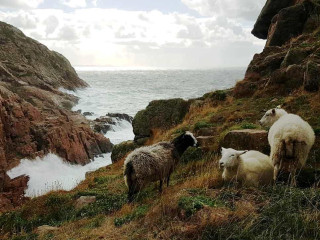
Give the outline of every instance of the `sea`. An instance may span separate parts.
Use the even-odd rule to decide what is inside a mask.
[[[230,68],[198,70],[160,69],[151,69],[87,67],[76,67],[77,74],[90,85],[89,87],[74,91],[60,90],[74,95],[80,98],[78,104],[74,106],[72,110],[93,113],[86,118],[93,119],[111,113],[125,113],[134,117],[137,112],[144,109],[151,100],[178,98],[189,99],[200,97],[206,93],[211,91],[230,88],[239,80],[243,79],[245,68]],[[52,153],[50,153],[43,158],[29,159],[22,159],[19,165],[6,173],[12,178],[22,175],[28,175],[30,179],[26,190],[25,195],[29,197],[33,197],[40,196],[54,190],[71,190],[84,180],[87,172],[93,171],[111,164],[111,153],[105,154],[94,159],[88,164],[84,166],[71,164]],[[132,140],[134,136],[131,124],[124,120],[118,122],[105,136],[109,138],[113,144],[117,144],[123,141]]]

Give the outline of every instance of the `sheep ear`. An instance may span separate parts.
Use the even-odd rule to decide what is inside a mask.
[[[273,115],[277,112],[276,111],[275,109],[272,109],[272,113]]]
[[[225,148],[221,147],[221,153],[225,150],[227,150]]]
[[[248,150],[244,150],[246,151],[240,151],[236,152],[238,153],[238,156],[242,155],[248,152]]]
[[[282,107],[283,106],[279,105],[275,108],[277,109],[281,109]]]

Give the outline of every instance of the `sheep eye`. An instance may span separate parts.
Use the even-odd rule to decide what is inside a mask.
[[[234,157],[236,155],[233,154],[229,157]]]

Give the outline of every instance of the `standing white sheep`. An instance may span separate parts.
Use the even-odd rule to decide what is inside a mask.
[[[240,183],[245,186],[252,186],[256,187],[271,184],[273,180],[273,166],[271,161],[268,156],[257,151],[238,151],[234,149],[230,148],[222,148],[222,156],[219,162],[219,167],[224,169],[222,176],[223,180],[227,182],[236,181]]]
[[[186,132],[175,139],[171,142],[162,142],[149,146],[138,148],[128,155],[124,163],[124,176],[125,182],[128,188],[128,199],[130,203],[133,200],[134,194],[138,192],[148,184],[156,181],[160,181],[160,185],[159,190],[162,191],[162,187],[163,181],[167,181],[167,187],[169,184],[170,176],[179,159],[188,147],[197,145],[197,141],[191,132]]]
[[[268,110],[260,121],[260,124],[264,126],[271,126],[268,135],[268,139],[271,149],[270,157],[274,166],[274,180],[276,180],[280,171],[285,171],[290,173],[291,185],[296,185],[296,173],[297,169],[301,169],[306,163],[309,152],[315,141],[315,135],[313,130],[309,124],[297,115],[289,114],[284,110],[278,107],[278,108]]]

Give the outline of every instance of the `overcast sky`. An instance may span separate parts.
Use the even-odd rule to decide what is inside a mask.
[[[0,20],[11,24],[19,28],[27,35],[41,42],[51,49],[59,52],[66,56],[74,66],[104,66],[137,67],[186,68],[206,68],[247,66],[254,54],[261,51],[265,42],[254,37],[249,33],[266,0],[54,0],[0,0]]]

